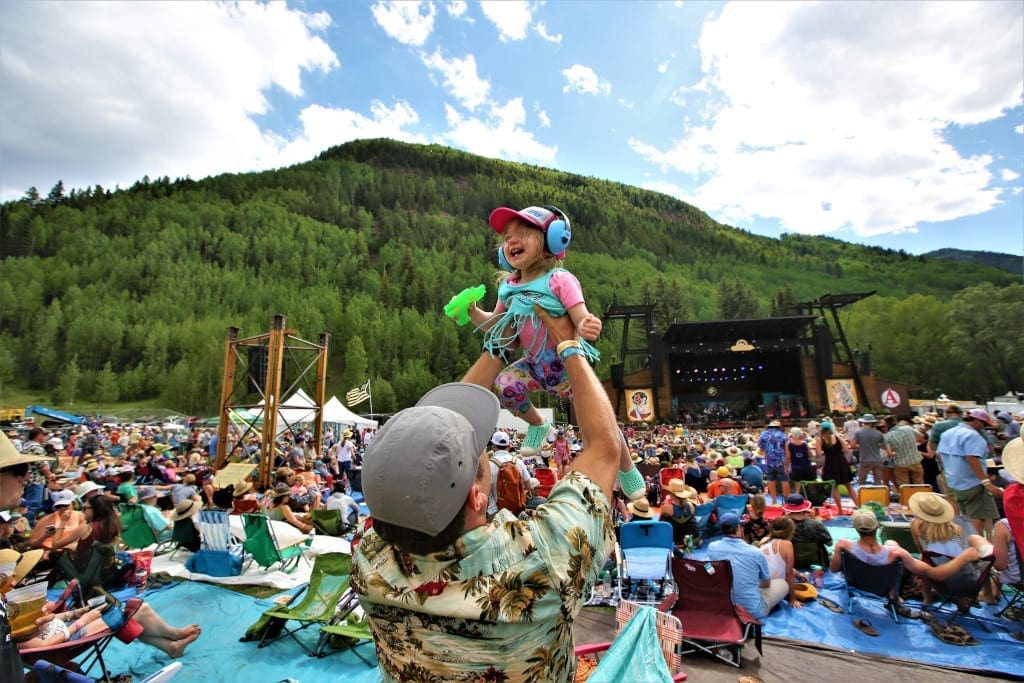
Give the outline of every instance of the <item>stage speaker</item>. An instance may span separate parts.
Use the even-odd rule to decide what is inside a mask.
[[[616,389],[624,389],[624,363],[620,363],[610,365],[610,373],[612,386]]]
[[[651,384],[653,388],[661,387],[663,383],[664,370],[664,358],[663,345],[661,340],[656,333],[649,333],[648,338],[648,348],[650,352],[651,372]]]
[[[870,375],[872,372],[872,367],[871,350],[866,350],[861,354],[860,361],[860,373],[863,375]]]
[[[268,346],[248,347],[248,377],[250,389],[253,393],[258,393],[263,390],[266,381],[268,358]]]
[[[832,368],[833,336],[827,324],[820,324],[814,327],[813,335],[813,339],[816,367],[820,378],[828,378],[832,376]]]

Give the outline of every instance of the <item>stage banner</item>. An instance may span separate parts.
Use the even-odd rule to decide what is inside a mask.
[[[633,389],[628,391],[630,399],[630,407],[627,415],[629,422],[637,423],[641,422],[646,423],[652,423],[655,418],[653,411],[653,397],[652,390],[648,389]]]
[[[830,410],[834,412],[855,412],[858,403],[857,398],[856,391],[853,379],[845,378],[841,379],[826,379],[825,381]]]

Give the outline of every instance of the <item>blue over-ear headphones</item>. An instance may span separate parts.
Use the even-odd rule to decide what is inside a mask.
[[[552,214],[547,225],[542,225],[541,228],[545,235],[545,249],[559,258],[563,258],[572,238],[571,226],[567,216],[562,210],[552,205],[545,205],[540,208]],[[504,255],[503,244],[497,248],[497,258],[499,266],[503,269],[510,271],[514,269]],[[529,207],[519,213],[525,213],[537,219],[543,219],[536,211],[537,207]]]

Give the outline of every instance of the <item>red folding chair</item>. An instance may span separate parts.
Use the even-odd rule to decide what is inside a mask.
[[[677,467],[662,467],[659,472],[659,483],[662,490],[668,489],[669,480],[673,479],[679,479],[685,481],[685,472],[683,468]]]
[[[558,482],[558,474],[557,469],[548,467],[539,467],[534,471],[534,476],[540,484],[537,495],[546,498],[548,497],[552,488]]]

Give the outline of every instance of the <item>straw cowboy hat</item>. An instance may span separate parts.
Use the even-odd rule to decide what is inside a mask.
[[[200,510],[201,504],[197,501],[193,499],[186,499],[177,504],[174,511],[170,516],[171,521],[178,521],[191,518]]]
[[[233,497],[238,498],[243,496],[247,493],[252,489],[252,484],[246,481],[234,484]]]
[[[36,565],[42,558],[44,553],[44,549],[36,549],[30,550],[22,554],[15,550],[7,548],[0,551],[0,566],[10,565],[14,565],[13,573],[14,579],[14,585],[20,582]]]
[[[793,584],[793,593],[796,598],[801,601],[807,601],[818,597],[818,593],[815,586],[809,583],[799,582]]]
[[[781,428],[781,422],[778,420],[771,420],[767,425],[767,427],[771,428],[772,427],[777,427]]]
[[[1024,484],[1024,442],[1021,437],[1016,437],[1008,442],[1004,447],[1001,455],[1003,467],[1010,476],[1018,483]]]
[[[932,492],[917,492],[909,500],[909,506],[916,517],[925,521],[936,523],[945,523],[951,521],[955,515],[952,505],[943,497]]]
[[[25,453],[19,453],[10,441],[7,435],[0,433],[0,470],[22,464],[50,460],[50,459],[44,456],[38,456]]]
[[[677,500],[683,501],[698,498],[698,493],[696,489],[685,484],[683,480],[676,478],[670,479],[665,492]]]
[[[647,519],[653,518],[655,513],[650,508],[648,501],[644,497],[637,500],[630,502],[627,506],[631,514],[635,517]]]

